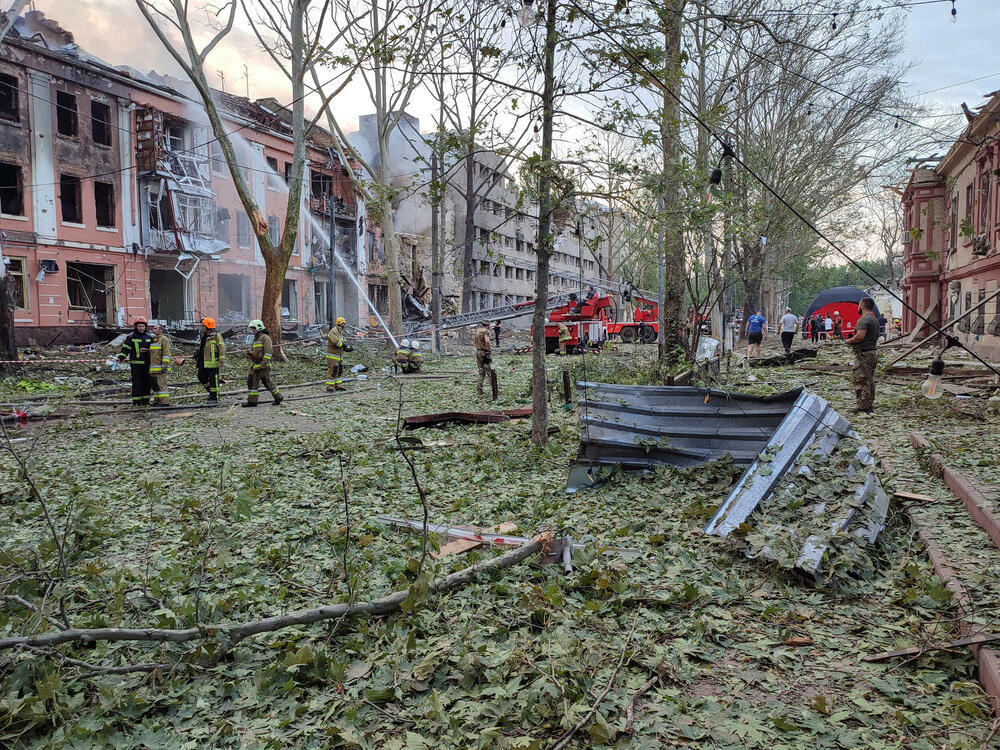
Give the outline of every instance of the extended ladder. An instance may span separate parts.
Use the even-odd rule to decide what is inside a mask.
[[[442,330],[478,324],[483,321],[491,321],[508,319],[531,313],[534,307],[534,300],[529,300],[525,302],[487,309],[469,312],[442,318],[440,329]],[[551,310],[565,305],[569,302],[571,292],[557,295],[550,296],[547,301],[546,310]],[[422,321],[410,334],[428,330],[433,326],[427,321]]]

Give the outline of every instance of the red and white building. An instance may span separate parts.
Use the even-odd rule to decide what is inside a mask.
[[[19,18],[0,52],[0,243],[8,272],[15,277],[15,323],[18,343],[46,345],[94,341],[100,330],[129,325],[138,316],[178,325],[194,324],[205,315],[236,325],[258,316],[264,277],[263,259],[223,157],[198,103],[181,92],[181,83],[110,66],[77,48],[70,33],[34,10]],[[357,218],[357,205],[351,184],[327,134],[317,130],[310,138],[300,235],[289,265],[282,302],[283,322],[290,326],[327,322],[330,220],[334,214],[338,250],[371,288],[386,283],[377,266],[380,238]],[[276,239],[283,225],[292,152],[288,113],[275,100],[252,101],[218,92],[218,99],[255,197]],[[368,306],[342,272],[337,275],[337,314],[356,324],[369,318]]]
[[[1000,360],[1000,298],[978,305],[998,290],[1000,282],[1000,112],[1000,92],[995,92],[990,100],[970,121],[964,133],[935,167],[919,167],[914,170],[902,196],[905,214],[903,289],[905,301],[934,323],[943,325],[977,308],[949,331],[981,357]],[[914,311],[903,309],[903,330],[909,332],[921,324]]]

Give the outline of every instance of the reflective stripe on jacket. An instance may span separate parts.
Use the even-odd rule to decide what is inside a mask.
[[[171,355],[171,347],[169,339],[165,334],[161,334],[149,345],[150,367],[150,374],[157,374],[170,371]]]
[[[132,332],[123,343],[120,352],[121,355],[126,357],[131,365],[145,365],[149,363],[150,357],[148,349],[154,338],[149,333],[141,333]],[[148,350],[145,352],[139,351],[144,348]]]
[[[215,369],[220,368],[225,358],[226,347],[221,335],[215,331],[206,334],[204,350],[204,357],[202,367],[205,369]]]
[[[249,354],[250,359],[253,362],[252,369],[257,370],[266,369],[270,367],[273,353],[273,345],[270,336],[266,333],[262,332],[258,332],[252,345]]]

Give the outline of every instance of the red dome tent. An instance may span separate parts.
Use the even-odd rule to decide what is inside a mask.
[[[847,338],[853,335],[856,323],[860,316],[857,310],[859,301],[869,295],[864,291],[852,286],[840,286],[827,289],[819,293],[809,306],[803,318],[803,329],[807,325],[808,321],[813,314],[817,314],[824,318],[828,315],[833,319],[838,312],[843,320],[842,337]],[[874,312],[877,319],[880,313],[876,305]]]

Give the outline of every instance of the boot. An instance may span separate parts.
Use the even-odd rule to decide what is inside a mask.
[[[274,399],[272,404],[273,406],[277,406],[281,404],[284,399],[284,397],[280,395],[277,395],[272,398]]]
[[[343,385],[338,383],[334,386],[334,390],[339,391],[345,391],[347,390]]]
[[[241,403],[241,407],[248,408],[256,408],[259,404],[255,402],[250,402],[249,401]]]
[[[216,394],[210,394],[207,399],[205,403],[209,407],[213,407],[218,406],[219,402],[218,398]]]

